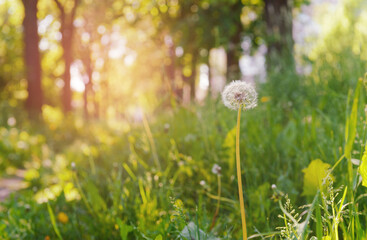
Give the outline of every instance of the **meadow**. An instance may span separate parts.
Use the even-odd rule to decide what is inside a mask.
[[[45,123],[38,127],[22,121],[21,114],[15,116],[16,124],[1,127],[1,171],[10,176],[15,168],[26,167],[25,178],[27,188],[14,195],[1,204],[1,238],[9,239],[190,239],[190,234],[194,235],[193,239],[235,239],[241,236],[241,228],[235,176],[235,113],[224,107],[219,99],[206,101],[204,105],[177,106],[158,114],[147,116],[139,120],[144,124],[117,121],[112,126],[99,122],[83,123],[75,117],[66,121],[45,118]],[[247,220],[250,236],[295,239],[319,236],[347,239],[362,239],[365,235],[365,188],[358,170],[364,152],[365,134],[365,92],[364,81],[357,78],[351,83],[355,87],[338,93],[328,89],[320,92],[321,84],[315,84],[305,79],[288,93],[298,96],[293,101],[266,90],[269,84],[260,85],[259,107],[243,113],[241,130],[241,146]],[[211,227],[218,200],[218,186],[221,192],[219,210],[214,223]],[[220,177],[211,170],[214,164],[221,166]],[[331,167],[330,177],[326,184],[321,184]]]
[[[33,83],[26,69],[36,62],[36,54],[22,60],[22,49],[28,49],[28,41],[21,42],[31,19],[24,21],[16,16],[32,7],[5,0],[0,2],[0,15],[5,16],[0,29],[0,233],[0,239],[83,239],[160,240],[183,239],[193,240],[238,239],[340,240],[367,239],[367,128],[367,85],[365,40],[366,6],[361,0],[341,1],[333,11],[325,11],[327,5],[319,6],[322,32],[317,37],[308,39],[312,47],[292,42],[290,52],[286,54],[277,53],[272,47],[281,45],[287,53],[287,45],[273,32],[265,29],[273,24],[266,12],[269,1],[166,1],[127,1],[122,4],[114,0],[94,4],[90,1],[39,1],[34,23],[39,24],[35,47],[39,51],[40,89],[29,88]],[[205,97],[194,96],[200,89],[203,63],[208,69],[208,84],[212,84],[210,73],[221,73],[221,65],[216,65],[221,51],[226,53],[226,73],[222,74],[225,84],[242,77],[239,63],[229,46],[236,43],[241,54],[254,54],[262,45],[267,47],[264,81],[252,80],[258,95],[257,107],[242,111],[240,128],[236,129],[237,112],[227,108],[222,100],[221,91],[213,94],[209,85]],[[247,230],[247,239],[242,228],[236,160],[240,161]],[[69,27],[74,30],[74,48],[69,46],[64,31]],[[299,11],[307,1],[294,1],[293,11]],[[238,131],[240,156],[236,159],[236,136]],[[248,39],[253,44],[250,52],[243,47]],[[231,72],[233,58],[238,71]],[[74,58],[68,65],[68,50]],[[67,25],[68,16],[75,21]],[[311,69],[307,74],[298,69]],[[242,42],[232,37],[241,36]],[[215,29],[204,34],[207,28]]]

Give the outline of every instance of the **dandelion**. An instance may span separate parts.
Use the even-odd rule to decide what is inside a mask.
[[[66,223],[69,221],[68,217],[64,212],[60,212],[59,214],[58,212],[57,218],[59,222],[60,220],[60,222],[65,224]]]
[[[170,128],[170,124],[169,123],[165,123],[164,126],[164,131],[167,132],[168,132]]]
[[[272,99],[268,96],[263,96],[265,97],[261,97],[260,101],[261,103],[265,103],[271,100]]]
[[[212,171],[213,174],[217,175],[221,175],[221,168],[218,164],[214,164],[211,171]]]
[[[246,109],[244,110],[251,109],[257,106],[257,93],[253,86],[251,84],[238,80],[235,81],[233,81],[225,87],[223,92],[222,93],[222,99],[225,106],[233,110],[237,110],[241,108]]]
[[[9,117],[11,118],[8,118],[7,122],[10,127],[11,125],[11,127],[15,126],[16,122],[16,119],[13,117]]]
[[[257,106],[257,93],[253,86],[245,82],[240,81],[233,81],[228,85],[227,85],[222,93],[222,98],[224,105],[233,110],[238,110],[237,122],[236,141],[236,160],[237,172],[238,186],[240,206],[243,236],[243,240],[247,240],[247,232],[246,225],[245,210],[243,196],[242,183],[241,174],[239,141],[240,129],[241,109],[243,108],[245,110],[251,109]]]

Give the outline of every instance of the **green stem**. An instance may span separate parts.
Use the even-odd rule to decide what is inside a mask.
[[[220,207],[221,193],[221,176],[219,173],[217,177],[218,181],[218,198],[215,214],[214,214],[210,228],[211,231],[212,229],[215,225],[217,216],[218,216]]]
[[[247,240],[246,217],[245,219],[245,209],[243,196],[242,183],[241,175],[240,156],[239,138],[240,136],[240,124],[241,112],[241,108],[239,108],[238,111],[237,123],[236,140],[236,159],[237,171],[238,185],[239,197],[241,214],[242,226],[243,236],[243,240]]]
[[[88,210],[90,214],[94,216],[94,215],[98,215],[99,214],[95,214],[94,211],[88,202],[88,201],[84,193],[79,181],[78,177],[76,173],[73,173],[74,180],[76,184],[76,186],[79,191],[81,197]]]
[[[153,136],[149,126],[149,124],[144,113],[143,114],[143,123],[148,139],[150,144],[153,157],[154,160],[156,165],[157,165],[158,170],[161,171],[161,167],[157,152]]]

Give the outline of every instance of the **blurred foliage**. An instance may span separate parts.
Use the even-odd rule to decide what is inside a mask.
[[[1,206],[10,212],[1,215],[3,232],[3,238],[33,238],[56,237],[53,226],[49,225],[47,205],[41,202],[48,201],[55,216],[62,212],[68,216],[68,223],[56,222],[61,235],[76,238],[120,238],[153,239],[160,235],[165,239],[175,238],[191,229],[200,228],[203,234],[233,239],[239,237],[240,231],[239,213],[234,174],[231,170],[231,131],[235,125],[235,114],[222,106],[220,102],[208,101],[205,106],[181,107],[152,116],[148,116],[158,155],[163,171],[159,171],[154,161],[147,135],[142,123],[130,121],[128,128],[116,129],[101,123],[87,123],[77,124],[78,119],[68,122],[45,121],[42,129],[44,139],[32,145],[32,153],[24,153],[15,146],[6,154],[13,154],[27,168],[26,179],[30,187],[11,198]],[[277,201],[271,185],[275,184],[276,190],[288,194],[290,199],[301,205],[308,200],[301,196],[304,182],[302,169],[307,167],[312,159],[319,158],[324,162],[333,165],[341,154],[341,149],[344,139],[344,118],[325,112],[337,102],[345,112],[345,93],[327,96],[328,101],[322,101],[324,97],[316,95],[318,107],[307,107],[307,98],[302,107],[271,101],[261,104],[257,109],[245,113],[241,133],[241,146],[244,169],[245,195],[250,232],[269,232],[279,225]],[[211,171],[211,167],[215,162],[222,167],[222,202],[216,226],[211,233],[207,231],[216,205],[215,195],[217,186],[217,177]],[[4,139],[11,139],[8,135],[14,132],[14,145],[21,140],[30,145],[34,136],[26,134],[27,130],[15,125],[2,127],[7,134]],[[345,161],[333,171],[336,187],[348,181],[344,169]],[[361,121],[357,126],[358,138],[353,157],[359,157],[359,141],[366,141]],[[5,170],[17,163],[11,161],[0,165]],[[363,112],[364,96],[358,112]],[[33,158],[24,158],[24,154],[32,154]],[[307,93],[313,89],[303,85]],[[268,96],[262,90],[259,96]],[[358,188],[362,194],[364,189]]]
[[[76,65],[81,62],[87,48],[93,49],[89,56],[94,68],[94,87],[96,100],[101,106],[103,118],[86,121],[78,111],[68,117],[62,114],[58,97],[60,93],[62,68],[59,29],[56,7],[53,2],[40,0],[39,9],[43,78],[46,99],[41,122],[29,121],[21,105],[27,96],[22,63],[21,4],[17,1],[0,1],[1,25],[0,52],[0,169],[3,178],[9,178],[19,169],[25,169],[24,180],[28,187],[14,194],[0,204],[0,238],[7,239],[89,239],[186,239],[194,231],[195,236],[202,236],[208,239],[240,239],[241,229],[234,168],[234,139],[235,113],[223,107],[219,99],[206,98],[201,104],[181,105],[171,96],[161,63],[167,63],[167,41],[171,41],[184,49],[176,64],[183,68],[190,63],[194,55],[204,62],[209,49],[226,45],[228,38],[235,29],[232,23],[230,5],[218,0],[193,2],[167,1],[110,1],[111,7],[91,1],[84,1],[75,23],[79,42],[75,46]],[[241,153],[249,234],[272,232],[285,223],[278,215],[292,210],[290,202],[303,206],[312,202],[294,227],[312,236],[331,238],[339,228],[343,239],[360,239],[366,235],[365,198],[359,171],[364,176],[366,160],[363,151],[366,142],[365,115],[366,94],[360,82],[356,91],[358,78],[364,75],[366,61],[363,47],[366,5],[363,0],[341,1],[334,12],[323,15],[327,20],[319,19],[323,29],[317,39],[310,39],[311,47],[297,56],[301,66],[311,65],[312,71],[306,76],[291,71],[268,73],[269,81],[259,85],[259,107],[244,114],[241,132]],[[261,21],[248,22],[249,11],[254,11],[260,17],[263,1],[241,1],[244,6],[241,21],[254,40],[253,51],[263,42],[258,36],[262,30]],[[210,170],[215,163],[222,167],[222,190],[220,210],[214,229],[209,230],[217,203],[218,177]],[[329,186],[320,186],[320,181],[331,166],[333,178]],[[74,105],[79,111],[82,104],[82,86],[74,97]],[[343,197],[335,196],[341,188],[345,189]],[[328,193],[324,205],[319,194]],[[348,159],[337,162],[348,151]],[[149,128],[143,124],[143,116],[147,119]],[[312,231],[321,227],[329,232]],[[360,158],[363,162],[358,172],[357,167]],[[351,173],[348,169],[348,163],[353,164]],[[280,203],[287,198],[285,208]],[[326,4],[321,13],[328,12]],[[190,42],[193,32],[197,38]],[[338,209],[330,215],[329,209]],[[347,203],[347,213],[342,207]],[[83,74],[87,69],[80,67]]]

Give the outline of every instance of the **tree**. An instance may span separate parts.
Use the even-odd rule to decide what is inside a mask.
[[[225,38],[221,38],[225,40],[223,44],[226,48],[227,58],[227,74],[226,72],[227,81],[231,81],[237,79],[241,79],[241,73],[239,65],[239,62],[241,54],[241,44],[244,31],[243,25],[241,21],[241,17],[243,5],[241,1],[236,1],[224,10],[220,12],[225,15],[220,18],[227,19],[228,24],[221,24],[225,31],[223,36],[228,36]]]
[[[42,110],[43,98],[43,94],[41,84],[41,69],[39,47],[39,39],[37,23],[37,0],[22,0],[24,7],[25,15],[23,23],[24,31],[24,43],[25,47],[24,56],[26,68],[26,73],[28,85],[27,88],[28,92],[28,96],[26,104],[26,107],[31,116],[37,115],[41,114]]]
[[[84,11],[79,15],[79,19],[84,23],[80,26],[76,28],[75,53],[75,58],[80,60],[83,66],[84,80],[84,84],[85,86],[83,95],[84,107],[84,115],[87,120],[92,116],[97,119],[99,118],[103,110],[108,108],[108,79],[107,77],[109,58],[108,54],[110,50],[111,41],[101,40],[111,37],[110,29],[113,24],[115,19],[124,16],[115,14],[110,6],[113,5],[114,0],[107,0],[99,2],[85,2],[80,6]],[[98,73],[99,77],[96,81],[93,78],[93,72]],[[93,115],[91,115],[91,108],[88,106],[93,106]],[[98,60],[103,62],[98,64]],[[103,103],[104,108],[100,107]],[[100,91],[96,91],[97,87]],[[104,97],[99,96],[104,95]]]
[[[87,36],[84,41],[82,40],[78,43],[78,50],[77,52],[79,56],[78,57],[81,61],[83,65],[84,75],[85,73],[84,86],[85,86],[83,95],[84,105],[84,117],[88,120],[90,116],[89,111],[89,106],[88,108],[90,98],[88,96],[90,95],[93,100],[94,108],[94,117],[98,119],[99,115],[98,108],[99,110],[98,104],[96,100],[96,94],[94,90],[93,76],[94,67],[94,63],[92,57],[91,43],[95,42],[94,41],[94,33],[89,25],[85,26],[83,32],[79,35],[83,35]]]
[[[70,12],[71,13],[67,13],[65,6],[61,4],[60,0],[54,0],[60,12],[61,27],[60,31],[62,35],[62,39],[61,41],[63,50],[64,70],[64,74],[63,79],[64,83],[63,90],[62,101],[64,113],[69,113],[72,109],[71,102],[72,98],[72,94],[70,82],[71,80],[70,69],[73,59],[72,51],[74,31],[74,25],[73,25],[76,13],[76,10],[79,4],[80,0],[74,0],[73,6]]]
[[[294,42],[292,34],[293,30],[292,25],[292,11],[293,7],[292,5],[292,1],[286,0],[264,0],[265,5],[264,8],[264,18],[266,25],[266,34],[268,51],[267,52],[267,65],[268,71],[274,69],[278,69],[285,65],[288,68],[294,68],[293,51]]]

